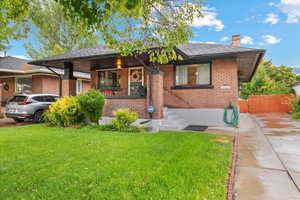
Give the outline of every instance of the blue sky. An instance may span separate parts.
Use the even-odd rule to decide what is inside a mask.
[[[251,0],[247,1],[235,0],[206,0],[203,10],[205,17],[197,20],[193,23],[194,37],[190,39],[193,42],[210,42],[226,44],[230,44],[231,36],[235,34],[240,34],[242,39],[242,46],[249,47],[266,49],[267,53],[264,59],[272,59],[276,65],[282,64],[294,67],[300,68],[300,0]],[[9,55],[16,56],[23,56],[28,57],[24,48],[23,49],[24,40],[10,42],[12,47],[8,52]],[[34,42],[31,37],[30,41]]]

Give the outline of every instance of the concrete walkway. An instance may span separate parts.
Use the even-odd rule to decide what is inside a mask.
[[[237,174],[235,184],[235,199],[238,200],[300,200],[300,194],[295,184],[289,175],[287,169],[283,164],[274,150],[271,144],[265,136],[261,129],[256,122],[255,118],[249,115],[245,114],[241,116],[241,122],[238,130],[239,150],[237,168]]]

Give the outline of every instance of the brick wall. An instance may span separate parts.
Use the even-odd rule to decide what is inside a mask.
[[[165,72],[164,81],[164,104],[166,107],[183,108],[223,108],[227,106],[230,102],[234,105],[238,106],[238,83],[237,68],[237,64],[235,59],[220,59],[212,61],[212,85],[215,87],[212,89],[170,89],[173,85],[174,70],[172,65],[165,65],[160,67],[161,71]]]
[[[52,94],[59,94],[59,81],[58,77],[53,76],[39,75],[33,75],[32,78],[32,93]]]
[[[108,117],[112,117],[115,110],[122,108],[128,108],[129,110],[137,112],[139,118],[147,118],[149,117],[146,111],[146,99],[105,99],[105,104],[103,112],[103,116]]]
[[[86,80],[82,80],[82,92],[86,92],[90,90],[91,88],[91,81]]]

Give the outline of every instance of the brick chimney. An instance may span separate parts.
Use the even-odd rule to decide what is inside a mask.
[[[240,46],[241,42],[240,35],[233,35],[232,38],[232,44],[230,45],[235,46]]]

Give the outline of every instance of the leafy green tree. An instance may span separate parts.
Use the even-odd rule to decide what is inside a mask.
[[[243,83],[241,87],[241,92],[240,94],[241,98],[247,99],[249,95],[262,94],[285,94],[293,92],[292,87],[297,81],[296,75],[291,67],[287,67],[282,65],[278,67],[272,64],[272,60],[268,61],[264,61],[259,67],[251,82],[247,83]]]
[[[194,19],[202,16],[201,9],[201,0],[120,0],[116,1],[108,0],[55,0],[63,6],[64,14],[82,29],[84,29],[98,33],[103,41],[111,48],[117,50],[124,56],[131,55],[140,55],[146,53],[150,55],[150,61],[161,63],[166,63],[172,60],[181,59],[175,51],[174,46],[187,42],[192,35],[192,30],[190,25],[196,20]],[[30,12],[35,12],[35,8],[31,6],[32,1],[26,0],[17,0],[18,4],[13,6],[23,14],[10,17],[3,23],[1,23],[1,27],[8,28],[10,23],[19,22],[20,18],[29,19],[35,15]],[[1,33],[0,37],[7,39],[11,38],[12,33]],[[9,13],[15,9],[10,6],[7,6],[3,9]],[[3,0],[10,5],[14,4],[15,0]],[[54,0],[45,1],[35,0],[36,3],[50,2]],[[50,23],[44,20],[44,23],[51,27]]]
[[[200,4],[202,0],[121,0],[117,1],[105,0],[94,1],[90,0],[55,0],[64,6],[65,13],[77,22],[82,22],[90,28],[99,32],[103,40],[109,47],[118,51],[124,56],[133,55],[140,55],[146,53],[150,55],[150,61],[161,63],[166,63],[172,60],[181,59],[175,51],[174,46],[187,42],[192,35],[191,25],[195,19],[202,16]]]
[[[69,51],[92,46],[99,44],[100,38],[94,32],[84,28],[84,24],[75,23],[67,17],[64,16],[62,6],[54,1],[32,1],[31,4],[32,9],[30,13],[30,22],[36,27],[30,31],[34,40],[37,41],[37,46],[29,42],[25,43],[24,47],[25,47],[29,56],[35,59],[60,54]]]
[[[7,50],[9,47],[9,42],[11,39],[15,40],[19,39],[24,38],[27,36],[27,32],[29,31],[29,25],[26,20],[26,16],[28,16],[29,11],[28,9],[29,5],[29,1],[27,0],[1,0],[0,3],[0,51]]]

